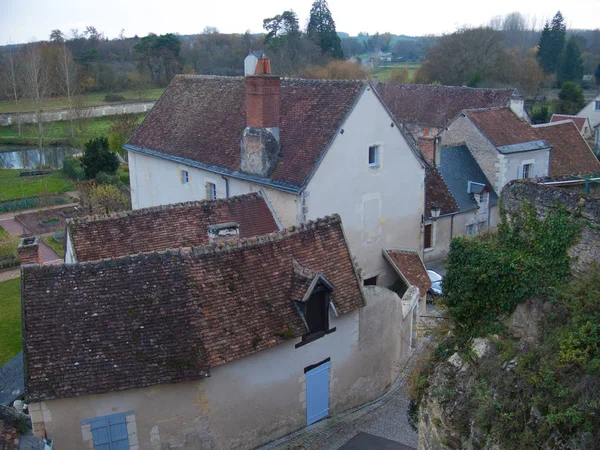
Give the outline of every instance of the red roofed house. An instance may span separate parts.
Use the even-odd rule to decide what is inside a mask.
[[[401,299],[389,289],[363,285],[353,263],[338,215],[257,237],[218,241],[204,246],[53,266],[25,265],[22,269],[23,358],[26,396],[35,434],[53,439],[54,448],[71,449],[255,448],[323,418],[380,397],[398,376],[400,361],[410,353],[411,328],[405,325],[414,320],[418,288],[410,287]],[[146,214],[175,213],[182,209],[192,212],[193,205],[174,206]],[[115,230],[124,227],[106,219],[86,224],[112,223]],[[124,220],[132,225],[144,212]],[[217,209],[231,202],[223,200]],[[77,243],[79,230],[72,235]]]
[[[99,216],[71,219],[67,220],[65,263],[90,261],[139,253],[204,245],[234,238],[248,238],[277,231],[281,228],[263,193],[252,193],[227,199],[206,200],[153,207]]]
[[[487,109],[464,110],[441,134],[441,141],[444,146],[466,145],[473,155],[496,192],[500,192],[509,181],[520,178],[553,177],[575,174],[600,173],[600,165],[574,123],[570,121],[533,126],[521,119],[508,108],[491,108]]]
[[[432,137],[438,135],[462,110],[479,108],[508,107],[520,117],[525,119],[529,119],[524,107],[524,100],[515,89],[503,89],[475,88],[456,86],[384,83],[378,83],[376,87],[382,98],[398,121],[408,128],[415,139]]]
[[[178,202],[228,197],[263,190],[284,228],[333,213],[341,214],[349,244],[367,282],[387,286],[398,278],[381,253],[382,249],[396,247],[420,249],[424,200],[424,162],[418,150],[411,145],[371,84],[363,81],[283,79],[269,74],[268,58],[259,58],[255,70],[263,75],[231,77],[179,75],[175,77],[152,110],[124,147],[129,153],[132,204],[135,209]]]
[[[570,120],[575,123],[579,132],[583,135],[585,139],[590,139],[592,136],[592,128],[589,119],[586,117],[581,117],[570,115],[557,114],[553,114],[550,120],[550,123],[559,122],[567,120]]]

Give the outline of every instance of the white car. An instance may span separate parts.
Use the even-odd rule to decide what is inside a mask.
[[[428,296],[435,297],[443,295],[442,286],[442,279],[443,277],[436,272],[432,270],[427,270],[428,275],[432,284],[431,288],[429,289]]]

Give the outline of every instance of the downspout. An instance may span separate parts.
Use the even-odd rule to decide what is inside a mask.
[[[451,220],[450,235],[450,239],[454,238],[453,237],[453,223],[455,215],[456,214],[452,214],[451,216]]]
[[[227,178],[223,175],[221,175],[222,179],[226,180],[225,181],[226,189],[226,198],[229,198],[230,194],[229,193],[229,187],[228,178]]]

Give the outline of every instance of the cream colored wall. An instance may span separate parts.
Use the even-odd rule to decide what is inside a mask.
[[[217,193],[217,198],[225,198],[227,194],[226,181],[218,174],[162,159],[133,152],[129,152],[130,181],[131,189],[132,207],[136,209],[165,204],[207,199],[206,183],[210,182],[216,185]],[[296,223],[297,215],[297,196],[249,182],[228,177],[229,183],[229,195],[234,196],[263,190],[284,226],[290,226]],[[181,181],[181,170],[187,170],[189,174],[189,183],[185,186]]]
[[[488,221],[488,213],[480,214],[478,211],[474,210],[463,213],[457,214],[453,216],[445,216],[437,219],[435,223],[435,231],[434,247],[430,250],[424,252],[424,262],[430,262],[446,258],[448,253],[450,244],[452,237],[466,236],[467,225],[480,223],[482,221]],[[477,231],[484,232],[488,230],[496,230],[499,220],[499,207],[496,205],[490,208],[489,217],[489,227]]]
[[[49,438],[53,439],[55,448],[68,449],[86,448],[83,443],[89,437],[81,426],[81,420],[134,410],[137,441],[140,449],[157,449],[167,448],[190,449],[206,448],[217,449],[250,449],[306,426],[306,379],[303,368],[330,358],[330,412],[335,414],[378,397],[391,385],[399,371],[402,361],[409,356],[410,322],[417,303],[417,291],[413,289],[402,299],[387,289],[374,286],[365,288],[367,307],[329,321],[336,331],[298,349],[293,347],[301,339],[295,339],[275,347],[212,369],[211,377],[198,381],[163,385],[112,393],[32,403],[34,431],[39,434],[45,430]]]
[[[550,150],[541,150],[539,151],[532,151],[521,153],[503,155],[506,162],[503,164],[502,181],[502,187],[512,180],[519,178],[519,168],[524,164],[534,163],[534,177],[543,177],[548,176],[550,160]],[[502,192],[498,190],[495,192]]]
[[[357,260],[364,273],[364,278],[380,275],[379,283],[385,287],[395,280],[393,270],[383,259],[381,250],[387,248],[400,248],[421,249],[421,218],[424,207],[424,170],[397,128],[391,126],[392,120],[371,90],[365,92],[355,107],[354,111],[343,125],[344,133],[338,134],[305,191],[304,211],[307,219],[314,219],[334,212],[340,214],[352,254]],[[370,167],[368,163],[368,150],[371,145],[380,145],[379,167]]]

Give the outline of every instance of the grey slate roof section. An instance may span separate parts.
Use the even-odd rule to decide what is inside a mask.
[[[504,154],[518,153],[521,152],[540,150],[546,149],[550,149],[552,147],[544,140],[538,140],[534,141],[509,145],[499,146],[497,147],[498,151]]]
[[[21,351],[20,353],[7,362],[4,366],[0,367],[0,404],[8,406],[12,404],[12,402],[18,399],[24,395],[24,383],[23,360],[23,354]]]
[[[441,147],[440,152],[440,163],[437,168],[447,185],[451,193],[459,207],[461,212],[469,211],[477,208],[477,203],[472,194],[468,193],[469,181],[486,185],[490,193],[490,205],[496,205],[498,202],[498,197],[492,186],[467,147],[463,145],[454,147]]]

